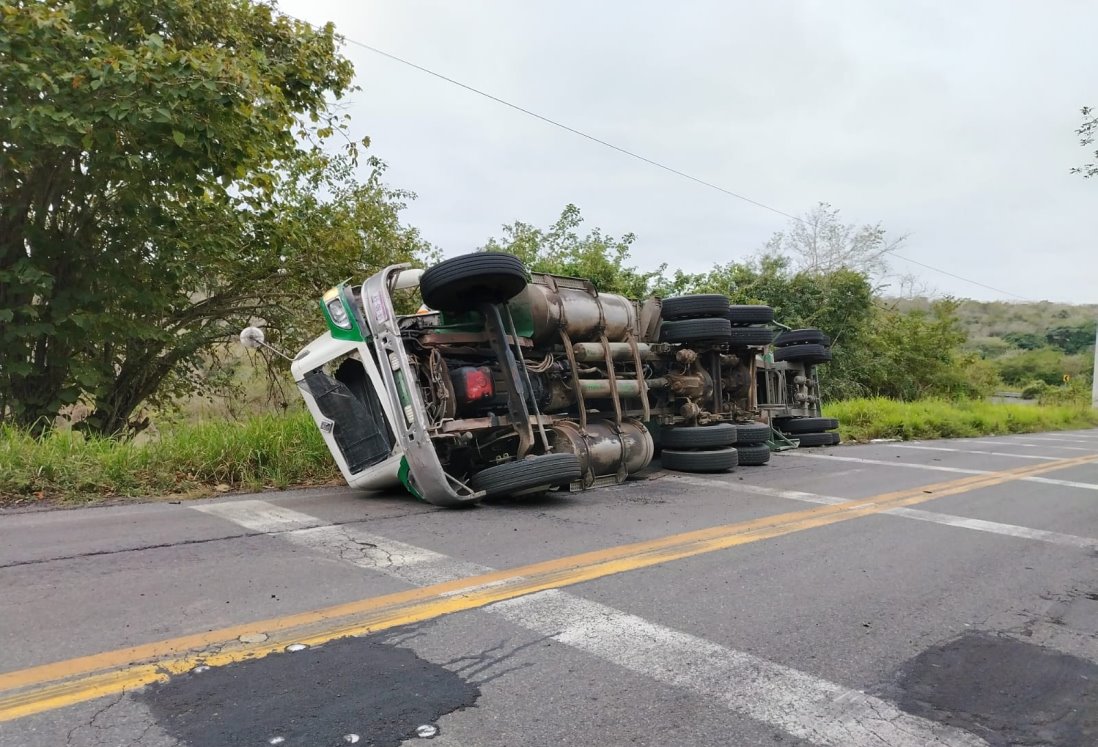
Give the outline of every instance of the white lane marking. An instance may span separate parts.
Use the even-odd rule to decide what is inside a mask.
[[[260,500],[240,500],[238,501],[189,506],[194,510],[224,518],[253,531],[271,533],[322,525],[326,523],[320,519]]]
[[[953,745],[960,747],[987,747],[975,734],[904,713],[889,702],[806,673],[669,628],[559,590],[549,590],[490,605],[484,609],[514,623],[634,672],[724,703],[728,708],[817,744],[850,747]],[[320,553],[366,567],[414,585],[428,585],[488,572],[492,569],[358,530],[348,525],[293,529],[293,523],[306,528],[321,521],[314,517],[260,501],[239,501],[191,507],[260,532],[268,525],[284,539]]]
[[[849,462],[874,465],[884,465],[905,468],[921,469],[954,473],[977,475],[982,474],[990,474],[991,471],[944,466],[940,465],[929,465],[914,463],[900,462],[845,456],[837,456],[805,453],[798,449],[780,453],[781,457],[791,456],[795,457]]]
[[[931,511],[903,507],[884,510],[880,513],[988,533],[1034,540],[1054,544],[1087,549],[1098,548],[1098,539],[1091,538],[1015,525],[978,519]],[[806,492],[727,482],[691,476],[677,476],[675,480],[710,489],[718,485],[725,485],[734,492],[742,492],[812,503],[832,505],[846,502],[850,499]]]
[[[696,636],[657,625],[646,620],[558,590],[551,590],[491,605],[486,609],[500,614],[512,622],[634,672],[675,687],[685,689],[762,722],[772,724],[801,739],[824,745],[984,745],[978,736],[906,714],[888,702],[747,653],[732,650]]]
[[[1041,449],[1079,451],[1091,453],[1095,453],[1095,448],[1090,448],[1066,446],[1045,443],[1039,444],[1035,443],[1011,441],[994,441],[983,439],[966,439],[963,443],[968,443],[986,445],[991,445],[1001,447],[1019,447]]]
[[[987,455],[1008,457],[1012,457],[1022,459],[1030,459],[1054,461],[1058,460],[1060,457],[1019,454],[1014,453],[964,449],[908,444],[894,443],[896,444],[890,444],[890,448],[900,448],[969,454]]]
[[[196,506],[191,508],[225,519],[253,531],[264,533],[280,533],[287,540],[323,554],[334,554],[353,565],[394,575],[393,569],[399,569],[401,579],[415,585],[426,585],[480,574],[489,570],[483,566],[456,560],[440,553],[368,533],[347,525],[323,525],[322,519],[260,500],[246,500]]]
[[[802,453],[798,450],[782,452],[782,456],[792,456],[804,458],[853,462],[903,468],[909,468],[976,475],[987,474],[997,474],[993,471],[962,468],[923,464],[830,455]],[[1098,484],[1033,476],[1022,476],[1014,479],[1020,481],[1031,482],[1092,490],[1098,490]]]
[[[830,479],[832,478],[847,477],[856,474],[862,473],[867,470],[864,468],[852,468],[854,469],[843,470],[822,474],[817,477],[820,479],[826,478]]]
[[[1088,438],[1068,438],[1045,436],[1031,436],[1025,436],[1030,440],[1056,442],[1093,444],[1093,440]]]

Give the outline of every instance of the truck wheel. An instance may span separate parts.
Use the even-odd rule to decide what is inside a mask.
[[[720,450],[702,451],[683,451],[664,449],[661,454],[661,464],[666,469],[685,472],[705,473],[714,472],[724,472],[732,469],[738,465],[738,452],[736,448],[725,448]]]
[[[831,352],[821,344],[798,344],[776,349],[774,353],[774,361],[802,362],[808,364],[817,364],[829,362],[832,358]]]
[[[673,343],[706,342],[726,342],[731,333],[731,326],[727,318],[703,318],[677,321],[668,321],[661,324],[660,337],[661,341]]]
[[[680,449],[726,447],[733,445],[737,438],[737,427],[728,423],[719,423],[714,425],[696,427],[682,426],[663,429],[661,436],[662,446],[673,449]]]
[[[784,347],[803,344],[816,344],[826,346],[830,346],[831,342],[830,337],[818,329],[811,328],[782,331],[777,337],[774,343],[775,347]]]
[[[445,260],[424,272],[420,280],[420,289],[424,303],[432,309],[457,312],[470,310],[482,303],[501,303],[515,296],[526,287],[528,275],[526,267],[519,258],[509,254],[493,252],[478,252]]]
[[[816,433],[833,430],[839,427],[839,422],[836,418],[816,417],[806,417],[781,420],[777,423],[779,430],[787,434]]]
[[[765,305],[731,305],[728,310],[727,317],[734,326],[739,326],[759,324],[768,324],[773,322],[774,316],[773,308]]]
[[[696,294],[668,298],[663,300],[662,304],[661,317],[665,320],[674,320],[696,318],[719,317],[725,316],[729,308],[729,302],[727,297],[719,294]]]
[[[769,328],[761,327],[733,327],[731,330],[730,341],[730,345],[737,346],[762,347],[770,344],[773,338],[773,332]]]
[[[488,497],[496,497],[537,490],[545,490],[555,486],[567,484],[580,478],[582,474],[578,457],[573,454],[546,454],[506,463],[484,469],[473,476],[469,484],[476,490],[483,490]]]
[[[828,432],[822,433],[812,433],[796,434],[792,436],[799,440],[799,447],[805,447],[828,446],[834,445],[834,438],[835,434]]]
[[[736,424],[737,434],[736,446],[743,445],[750,445],[761,444],[767,441],[772,437],[771,428],[768,424],[762,423],[753,423],[749,424]]]
[[[761,466],[767,464],[770,460],[771,452],[769,447],[765,444],[738,446],[737,450],[739,454],[739,466]]]

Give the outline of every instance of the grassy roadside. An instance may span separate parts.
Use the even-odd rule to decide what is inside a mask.
[[[89,438],[67,430],[57,430],[40,442],[11,427],[0,427],[0,506],[27,506],[42,503],[80,504],[104,499],[173,495],[209,495],[220,490],[278,488],[327,482],[338,477],[338,471],[309,414],[303,411],[286,415],[262,415],[239,421],[212,421],[173,426],[145,444]]]
[[[142,443],[83,438],[81,434],[59,429],[39,442],[14,428],[0,426],[0,506],[77,505],[106,500],[155,496],[195,497],[228,490],[256,490],[327,483],[339,478],[338,472],[308,412],[300,411],[284,415],[259,415],[239,421],[214,420],[171,426],[156,438]],[[862,399],[832,403],[825,408],[826,415],[839,418],[844,439],[862,441],[874,438],[940,438],[1041,431],[1098,426],[1098,411],[1067,405],[1026,405],[932,400],[901,402],[884,399]]]
[[[923,400],[914,402],[903,402],[880,398],[842,401],[828,404],[824,408],[826,416],[840,419],[840,431],[844,440],[864,441],[876,438],[917,439],[963,437],[1098,427],[1098,411],[1079,405],[1035,405],[1009,404],[974,401]]]

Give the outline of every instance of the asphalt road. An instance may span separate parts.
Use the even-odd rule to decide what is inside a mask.
[[[462,511],[437,510],[402,496],[374,496],[332,489],[74,510],[0,513],[0,745],[416,745],[429,738],[439,745],[1010,745],[1094,745],[1098,736],[1098,430],[1066,433],[813,449],[775,455],[770,465],[712,477],[654,471],[643,480],[577,495],[487,505]]]

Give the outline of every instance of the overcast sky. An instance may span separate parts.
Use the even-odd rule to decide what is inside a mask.
[[[347,2],[343,0],[283,0],[281,9],[316,24],[332,20],[341,33],[785,212],[799,214],[827,200],[851,223],[881,223],[893,234],[909,234],[905,256],[1028,298],[1098,303],[1098,182],[1068,173],[1088,158],[1075,133],[1083,104],[1098,106],[1098,65],[1094,53],[1098,3],[1090,2],[651,2]],[[579,205],[588,223],[614,235],[636,233],[635,262],[646,269],[665,261],[690,272],[754,254],[788,219],[642,163],[348,43],[360,90],[347,99],[355,135],[370,135],[374,154],[389,162],[388,182],[419,193],[405,217],[448,256],[472,250],[515,219],[547,227],[569,202]],[[938,292],[983,299],[1011,298],[895,259],[894,271],[913,271]]]

